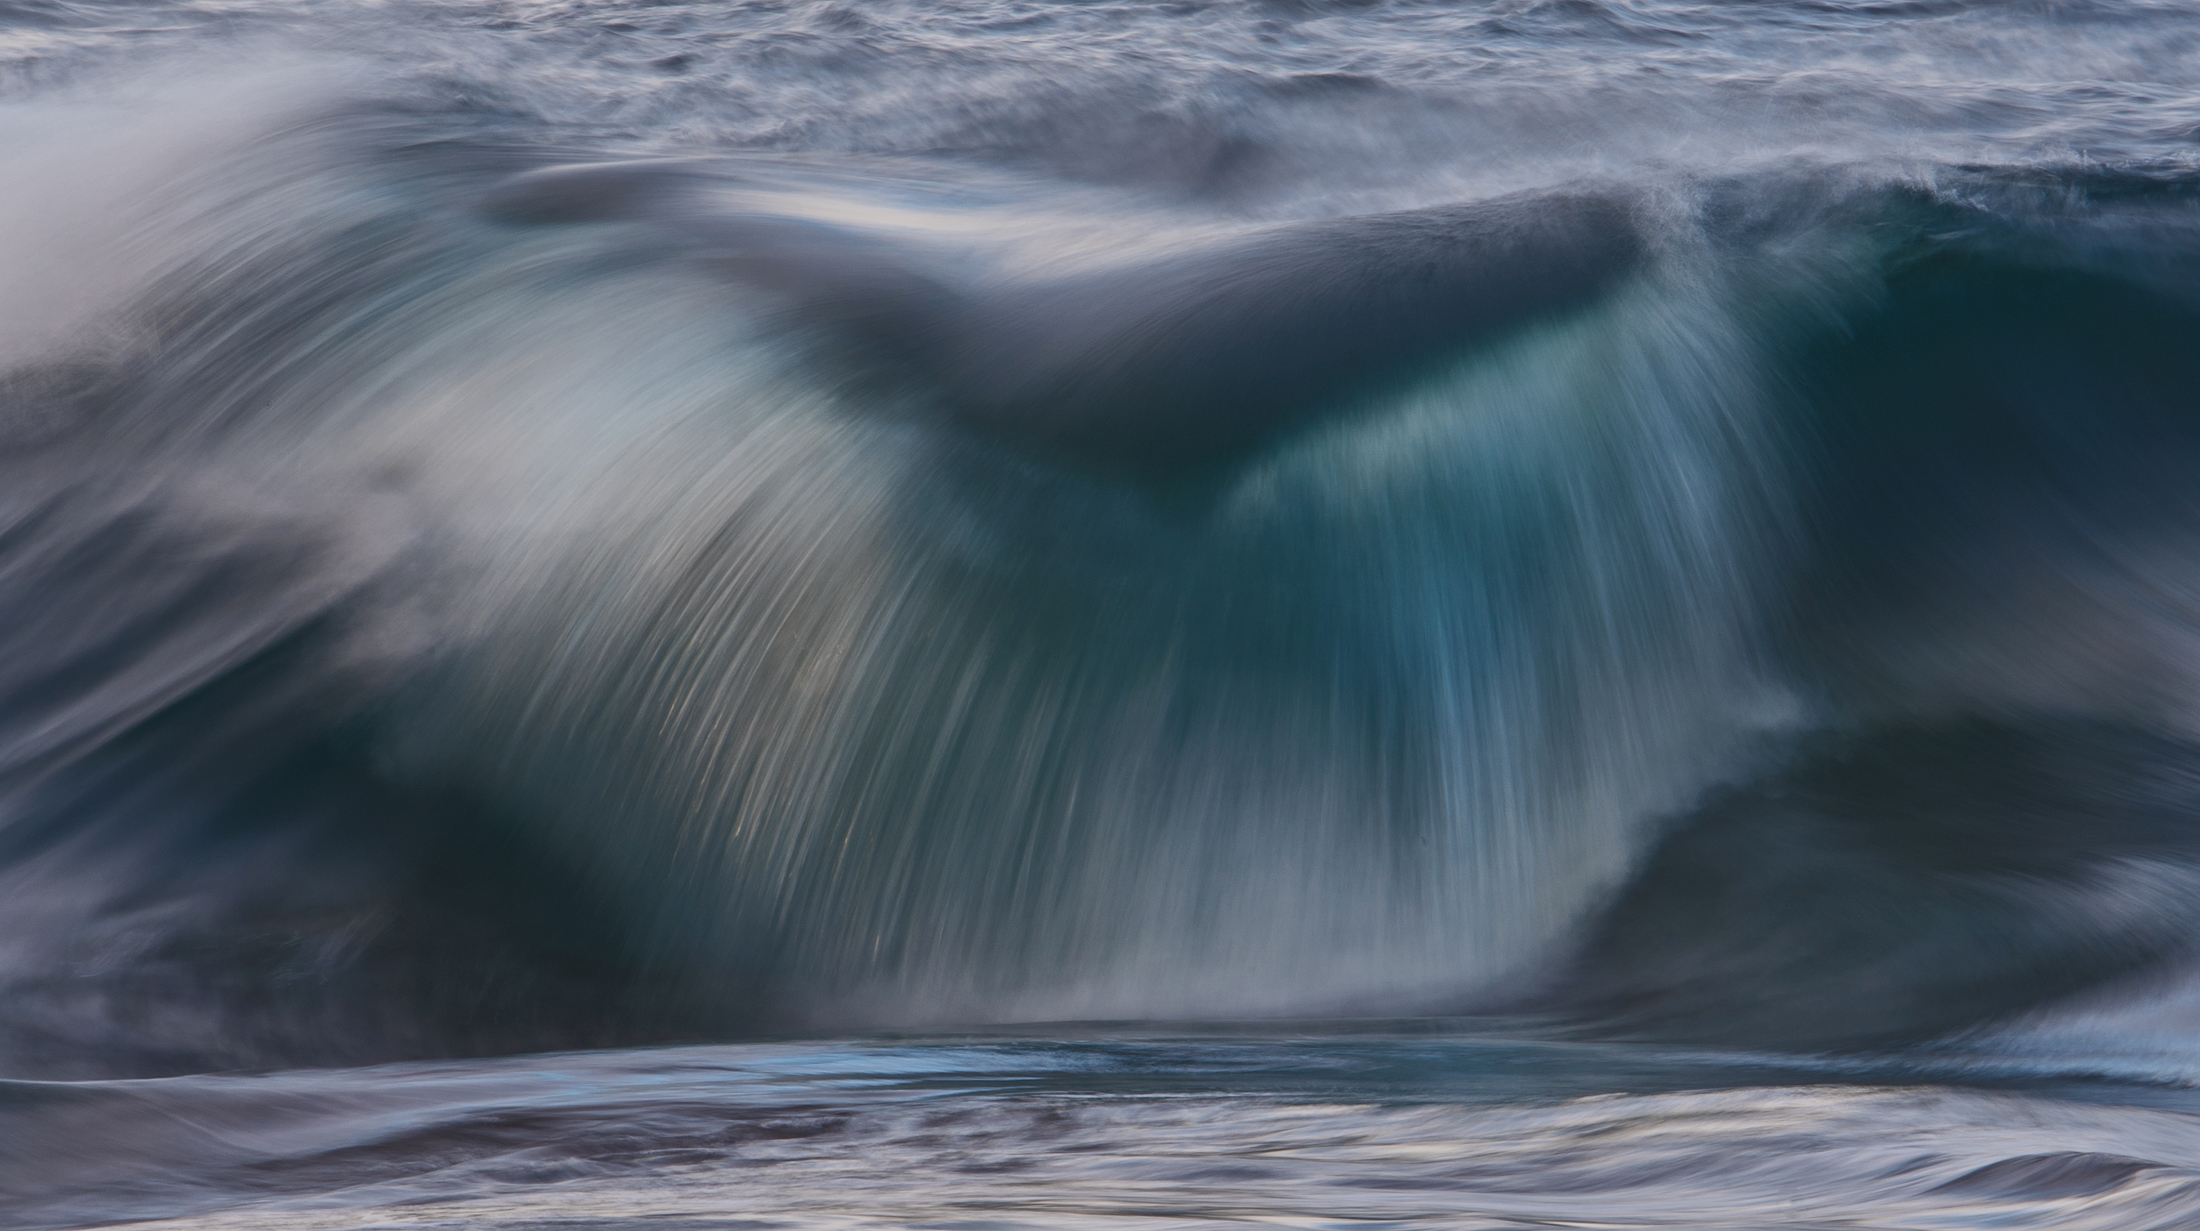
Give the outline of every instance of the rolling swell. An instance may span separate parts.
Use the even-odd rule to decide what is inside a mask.
[[[1151,251],[1035,271],[980,242],[925,239],[956,207],[924,202],[859,226],[843,190],[777,163],[554,171],[521,154],[408,142],[388,117],[335,114],[219,158],[130,240],[133,277],[71,346],[9,356],[6,712],[7,1030],[24,1067],[154,1070],[507,1050],[825,1025],[1531,1008],[1578,1030],[1820,1046],[1936,1034],[2181,954],[2190,931],[2187,500],[2196,317],[2176,278],[2195,255],[2186,184],[1953,170],[1935,190],[1852,177],[1584,187],[1363,219],[1184,235]]]

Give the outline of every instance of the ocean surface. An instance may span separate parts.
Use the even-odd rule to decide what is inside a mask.
[[[2200,1217],[2200,8],[2145,0],[1337,0],[610,3],[605,0],[0,0],[0,1227],[671,1229],[1179,1227],[2181,1229]]]

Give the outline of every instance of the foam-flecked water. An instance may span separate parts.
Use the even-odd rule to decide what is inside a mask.
[[[1049,1036],[693,1047],[285,1074],[8,1086],[11,1114],[36,1107],[45,1125],[12,1189],[18,1226],[75,1226],[124,1217],[163,1227],[1065,1227],[1376,1224],[1405,1227],[2180,1227],[2189,1221],[2200,1164],[2189,1093],[1987,1066],[1964,1072],[1947,1060],[1880,1065],[1545,1043],[1373,1026],[1307,1033],[1160,1035],[1054,1027]]]
[[[2174,1228],[2199,1220],[2200,834],[2200,21],[2185,4],[1604,0],[1139,3],[51,2],[0,3],[0,1226],[775,1226],[1286,1225]]]

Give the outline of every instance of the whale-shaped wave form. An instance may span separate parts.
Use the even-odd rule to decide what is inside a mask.
[[[1645,246],[1633,208],[1621,196],[1572,191],[1276,226],[1191,249],[1064,274],[975,281],[957,278],[862,232],[807,220],[710,208],[707,189],[724,174],[706,161],[565,166],[526,173],[495,190],[484,206],[491,216],[536,225],[645,219],[682,234],[692,259],[792,299],[803,322],[844,334],[855,348],[835,351],[828,362],[884,364],[931,387],[954,419],[1022,448],[1148,477],[1166,477],[1229,463],[1327,414],[1370,385],[1405,388],[1437,365],[1550,316],[1588,305],[1641,265]]]

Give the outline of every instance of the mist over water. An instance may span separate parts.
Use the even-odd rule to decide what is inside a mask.
[[[0,1226],[1067,1226],[1372,1221],[1401,1226],[2184,1227],[2200,1216],[2193,951],[2200,936],[2200,502],[2200,21],[2175,4],[293,4],[0,4]]]

